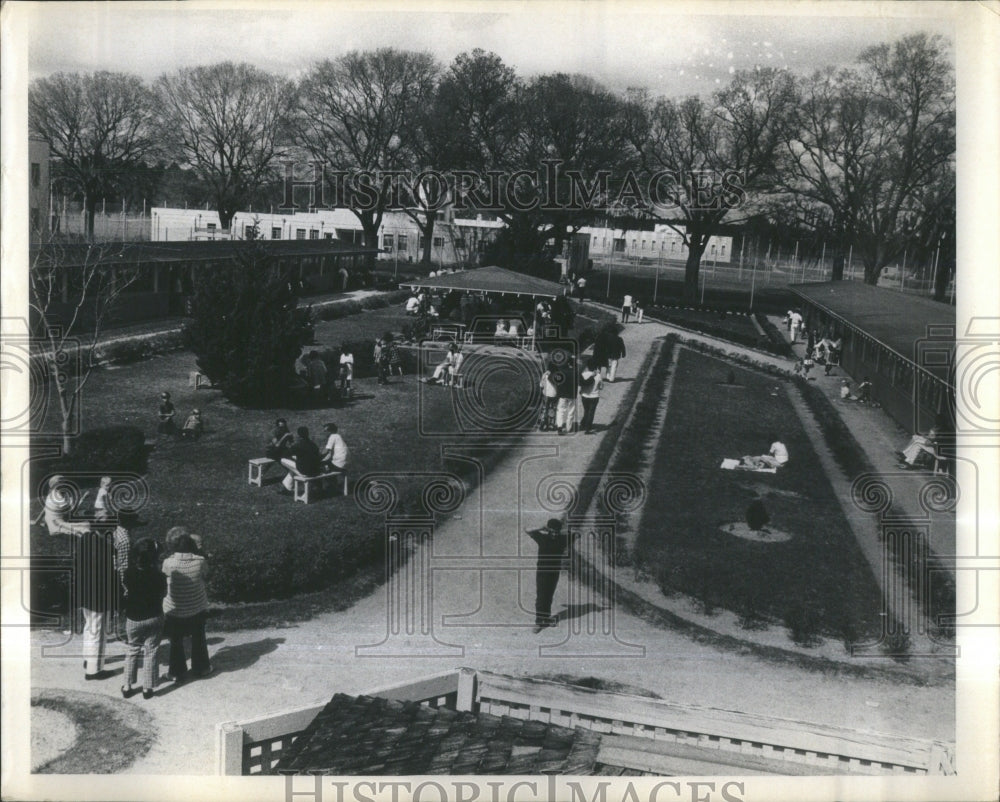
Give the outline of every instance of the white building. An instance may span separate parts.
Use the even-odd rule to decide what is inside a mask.
[[[595,227],[582,227],[579,232],[590,235],[590,257],[596,259],[613,256],[634,259],[686,261],[688,250],[681,235],[667,224],[656,224],[653,231],[641,230],[629,230]],[[727,264],[731,261],[732,236],[711,236],[703,255],[703,261]]]
[[[255,226],[262,238],[276,240],[306,240],[335,239],[345,243],[360,244],[363,240],[363,231],[360,221],[350,210],[340,208],[286,214],[266,212],[239,212],[234,215],[230,231],[223,229],[217,212],[209,210],[154,207],[152,211],[151,240],[156,241],[187,240],[246,239]],[[504,224],[495,220],[447,218],[435,221],[430,257],[434,263],[443,265],[475,261],[483,245],[491,239]],[[384,213],[379,232],[380,259],[402,262],[419,262],[423,253],[422,233],[413,218],[401,210]]]

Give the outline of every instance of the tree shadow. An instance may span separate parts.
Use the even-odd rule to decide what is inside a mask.
[[[238,671],[247,668],[257,662],[261,657],[274,651],[285,642],[285,638],[268,638],[233,646],[225,646],[215,652],[211,657],[211,662],[217,673]]]

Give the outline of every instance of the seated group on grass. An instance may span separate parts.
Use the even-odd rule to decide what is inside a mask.
[[[159,435],[174,435],[179,433],[173,421],[176,411],[169,392],[161,392],[160,402],[158,410],[158,422],[157,431]],[[188,416],[179,432],[182,439],[189,440],[198,440],[204,431],[204,423],[199,409],[195,408]]]
[[[928,431],[926,435],[914,434],[907,445],[901,451],[897,451],[896,455],[899,459],[898,467],[908,470],[923,468],[934,468],[936,463],[941,457],[939,448],[940,444],[941,430],[940,425],[936,425]]]
[[[849,381],[845,379],[841,381],[840,396],[841,400],[846,401],[854,401],[864,404],[872,404],[872,384],[867,374],[858,386],[858,391],[857,395],[852,394]]]
[[[348,448],[335,423],[328,423],[323,427],[329,436],[322,451],[310,437],[307,427],[297,427],[297,437],[292,439],[284,419],[278,419],[268,447],[268,457],[273,453],[287,471],[278,492],[291,495],[295,476],[314,477],[333,472],[346,470],[349,453]]]

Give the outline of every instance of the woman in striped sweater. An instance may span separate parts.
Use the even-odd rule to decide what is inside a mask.
[[[205,631],[205,622],[207,607],[206,583],[208,575],[208,564],[205,557],[197,553],[196,545],[189,534],[181,534],[174,542],[174,553],[163,562],[162,570],[167,579],[167,593],[163,605],[165,616],[165,632],[170,642],[168,679],[180,682],[187,678],[187,658],[184,646],[184,638],[189,636],[191,640],[191,670],[196,676],[203,677],[209,675],[212,671],[208,655]]]

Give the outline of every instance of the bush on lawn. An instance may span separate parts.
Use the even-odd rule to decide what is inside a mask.
[[[126,364],[138,361],[159,354],[166,353],[183,348],[183,334],[179,331],[167,331],[98,346],[97,355],[99,361],[110,364]]]
[[[120,472],[144,473],[146,469],[147,453],[144,433],[136,427],[121,425],[101,428],[83,432],[74,441],[72,452],[57,463],[58,470],[66,472],[98,472],[104,474],[112,474]]]
[[[185,329],[185,343],[196,356],[198,367],[229,400],[240,405],[268,407],[282,403],[296,383],[295,362],[303,347],[313,341],[311,310],[297,307],[297,300],[289,276],[277,266],[258,242],[236,246],[236,258],[232,263],[203,266],[195,272],[192,319]]]

